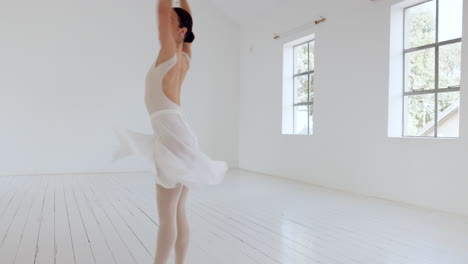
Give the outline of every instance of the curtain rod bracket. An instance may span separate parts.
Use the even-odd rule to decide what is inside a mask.
[[[315,24],[318,24],[323,22],[326,21],[326,18],[324,18],[321,16],[320,15],[321,19],[315,21]]]

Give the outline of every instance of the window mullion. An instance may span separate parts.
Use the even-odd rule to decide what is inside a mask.
[[[307,47],[307,55],[308,67],[307,72],[310,72],[310,42],[308,42]],[[309,113],[310,109],[310,105],[308,105],[307,108],[307,134],[309,134],[310,128]],[[310,102],[310,74],[308,73],[307,75],[308,79],[307,77],[308,94],[307,93],[308,102]]]
[[[405,109],[406,111],[405,104],[406,100],[405,102],[406,97],[410,97],[405,95],[406,89],[406,54],[405,50],[406,46],[407,31],[406,29],[407,25],[406,20],[406,13],[407,12],[403,11],[403,31],[402,46],[404,51],[403,54],[403,58],[402,65],[403,63],[402,71],[403,69],[402,76],[402,81],[403,79],[402,88],[403,98],[401,107],[402,109],[402,114],[401,112],[402,117],[401,121],[402,123],[401,132],[401,136],[404,137],[405,135],[406,122]]]
[[[438,137],[438,102],[439,80],[439,29],[439,0],[435,0],[436,2],[436,24],[435,41],[436,45],[435,50],[435,91],[436,89],[435,98],[435,110],[434,133],[434,137]]]
[[[293,123],[293,128],[292,130],[294,135],[296,133],[295,124],[295,104],[295,48],[293,47],[292,66],[293,64],[293,76],[292,80],[293,94],[292,101],[293,99],[293,107],[292,111],[293,119],[292,117]]]

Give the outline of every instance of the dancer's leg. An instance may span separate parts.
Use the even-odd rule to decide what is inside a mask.
[[[157,201],[159,220],[159,227],[156,254],[154,264],[167,264],[171,252],[174,247],[177,236],[177,207],[180,195],[184,186],[179,183],[175,189],[167,189],[158,184],[157,185]]]
[[[177,238],[176,242],[175,247],[176,264],[184,264],[187,256],[189,246],[190,234],[190,230],[187,216],[186,211],[186,202],[188,194],[189,189],[184,185],[178,202],[177,209]]]

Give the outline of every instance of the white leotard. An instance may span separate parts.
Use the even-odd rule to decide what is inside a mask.
[[[171,109],[178,110],[183,109],[166,96],[163,89],[163,82],[164,76],[177,64],[178,58],[177,52],[173,57],[166,61],[156,66],[156,62],[152,65],[146,76],[145,95],[145,103],[148,111],[150,115],[156,114],[158,111]],[[186,58],[189,64],[191,60],[189,56],[184,51],[183,54],[185,58]]]

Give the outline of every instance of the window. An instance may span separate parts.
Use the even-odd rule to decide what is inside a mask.
[[[289,43],[284,46],[284,61],[283,110],[283,133],[303,135],[309,135],[313,133],[313,113],[315,82],[315,65],[314,61],[315,47],[315,41],[312,35]]]
[[[461,64],[462,18],[463,0],[430,0],[404,9],[403,19],[403,119],[402,131],[404,137],[459,137],[459,112],[460,90]]]

